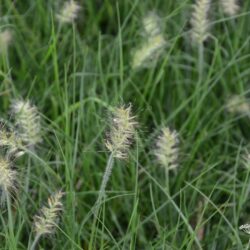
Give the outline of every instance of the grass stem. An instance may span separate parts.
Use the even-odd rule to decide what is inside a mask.
[[[12,210],[11,198],[9,193],[7,193],[6,196],[7,202],[8,218],[9,231],[10,237],[10,249],[14,250],[17,249],[15,241],[14,226]]]
[[[91,236],[90,245],[91,247],[93,244],[94,236],[94,232],[96,225],[98,216],[102,202],[102,200],[105,196],[105,192],[107,184],[112,172],[114,160],[113,153],[111,153],[107,162],[106,168],[103,176],[101,185],[96,203],[95,203],[93,211],[94,217],[94,221],[92,225],[92,232]]]
[[[35,238],[30,248],[30,250],[35,250],[37,244],[41,236],[41,234],[37,234],[35,237]]]

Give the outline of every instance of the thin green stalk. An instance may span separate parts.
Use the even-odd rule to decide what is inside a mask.
[[[30,250],[35,250],[37,244],[41,236],[41,234],[37,234],[30,248]]]
[[[30,178],[31,168],[31,164],[32,160],[30,154],[28,157],[28,163],[26,175],[25,182],[25,191],[26,195],[25,196],[27,201],[28,196],[27,195],[29,192],[29,186]],[[32,152],[34,152],[33,150]]]
[[[9,72],[10,72],[10,66],[8,54],[8,51],[4,51],[6,52],[2,53],[2,57],[3,67],[4,71],[3,69],[4,75],[6,75],[8,79],[9,77],[11,80],[11,76]],[[10,88],[9,84],[10,86],[10,83],[12,88],[13,86],[9,80],[9,78],[7,81],[3,81],[3,85],[5,85],[5,91],[8,91],[6,92],[7,94]],[[7,98],[3,98],[3,104],[5,108],[6,108],[8,104],[8,100]],[[8,95],[9,97],[9,94]]]
[[[199,79],[199,83],[200,85],[203,79],[204,69],[204,44],[202,43],[200,43],[198,47],[198,67]]]
[[[204,45],[203,43],[199,43],[198,48],[198,84],[196,84],[196,91],[195,89],[196,95],[194,100],[195,102],[195,107],[200,102],[204,89],[202,83],[203,85],[204,77]],[[201,105],[197,107],[197,111],[194,116],[192,123],[192,128],[195,128],[197,124],[197,121],[199,118],[201,107]]]
[[[11,248],[12,250],[17,249],[15,242],[14,227],[12,211],[11,207],[12,207],[11,203],[11,199],[9,194],[8,192],[6,196],[7,202],[8,218],[9,233],[11,238],[10,243]]]
[[[98,214],[99,208],[103,198],[105,196],[105,192],[108,181],[111,175],[113,166],[114,160],[113,154],[110,154],[106,167],[102,180],[101,186],[99,192],[98,198],[95,205],[96,206],[95,213],[96,214]]]
[[[246,250],[249,250],[250,248],[250,240],[249,240],[246,247]]]
[[[28,198],[29,190],[30,180],[31,174],[31,170],[32,160],[33,162],[32,158],[32,154],[31,156],[30,153],[31,151],[34,155],[35,153],[35,147],[36,146],[32,145],[27,149],[29,150],[28,159],[28,164],[26,173],[25,182],[25,200],[24,202],[26,203]],[[28,150],[26,149],[25,149],[23,150]]]
[[[165,169],[165,175],[166,183],[166,187],[169,193],[170,190],[168,189],[170,189],[169,186],[169,169],[167,166]]]
[[[90,242],[90,249],[93,244],[94,236],[94,231],[96,224],[100,208],[101,204],[102,204],[102,200],[105,196],[105,192],[108,181],[111,175],[114,161],[113,153],[111,153],[108,160],[104,174],[102,180],[101,186],[100,188],[98,197],[93,209],[94,219],[94,221],[92,225],[92,232]]]

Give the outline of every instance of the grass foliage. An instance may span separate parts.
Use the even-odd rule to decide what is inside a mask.
[[[250,2],[246,0],[234,16],[226,15],[217,1],[211,1],[209,36],[203,44],[196,45],[192,43],[190,33],[193,1],[133,0],[93,0],[77,1],[81,8],[73,24],[60,24],[56,17],[64,1],[46,0],[24,0],[20,1],[2,0],[1,5],[0,28],[11,30],[12,39],[7,52],[2,51],[0,55],[0,114],[2,124],[13,124],[13,118],[9,110],[13,99],[28,100],[37,107],[41,120],[41,132],[42,142],[32,149],[26,149],[26,154],[16,160],[15,167],[19,180],[18,191],[14,198],[0,209],[0,250],[28,249],[34,239],[34,217],[50,195],[59,190],[63,192],[63,211],[54,235],[41,237],[37,249],[223,249],[243,249],[247,247],[249,236],[239,231],[239,226],[250,221],[249,206],[250,160],[245,160],[250,144],[250,112],[228,112],[227,105],[232,96],[239,95],[249,102],[250,58]],[[106,188],[106,194],[96,218],[92,212],[97,199],[104,171],[110,154],[105,146],[107,133],[111,127],[110,114],[117,107],[131,104],[138,123],[136,137],[126,160],[114,159],[113,171]],[[143,33],[142,20],[152,10],[159,15],[166,43],[164,50],[148,66],[135,69],[131,67],[136,48],[141,47],[147,38]],[[155,158],[156,140],[165,126],[178,133],[178,168],[167,172]]]

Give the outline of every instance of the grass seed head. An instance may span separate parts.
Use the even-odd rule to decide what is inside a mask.
[[[17,189],[16,185],[17,181],[17,172],[12,168],[11,163],[10,161],[4,158],[0,157],[0,199],[1,205],[6,199],[7,195],[13,196],[12,195]]]
[[[34,218],[34,228],[37,235],[41,235],[50,234],[54,233],[55,229],[57,226],[58,221],[60,212],[63,210],[63,205],[61,201],[63,194],[60,190],[58,192],[51,196],[48,200],[48,204],[47,206],[43,206],[40,212],[40,215],[36,215]]]
[[[144,17],[142,21],[143,25],[143,27],[145,34],[146,37],[152,37],[158,35],[162,33],[162,24],[159,16],[154,12],[150,12],[147,16]]]
[[[237,95],[232,95],[234,96],[230,97],[226,105],[227,111],[231,113],[246,114],[250,114],[250,105],[245,98]]]
[[[178,139],[178,135],[176,131],[172,131],[167,127],[166,127],[161,130],[161,134],[158,138],[156,142],[156,148],[154,151],[154,153],[160,165],[170,170],[171,169],[175,169],[178,165],[177,166],[178,152],[178,145],[179,141]]]
[[[241,225],[239,228],[239,230],[243,231],[245,233],[250,235],[250,224],[243,224],[245,225]]]
[[[243,155],[242,159],[243,161],[243,165],[244,165],[246,169],[250,170],[250,153],[248,152],[247,152]]]
[[[153,64],[157,62],[160,56],[163,55],[164,50],[166,46],[166,41],[163,35],[161,34],[151,37],[149,37],[147,41],[139,48],[133,53],[132,64],[132,68],[135,69],[143,67],[149,67]]]
[[[15,132],[11,131],[7,131],[6,129],[2,128],[0,128],[0,147],[6,148],[7,150],[7,154],[8,158],[11,158],[13,156],[16,158],[21,156],[25,153],[24,152],[21,148],[22,148],[22,142],[20,138]]]
[[[32,105],[29,101],[15,100],[13,102],[11,106],[11,111],[14,116],[18,134],[25,145],[32,147],[36,145],[37,143],[41,142],[41,121],[40,116],[36,107]]]
[[[78,13],[79,12],[81,8],[74,0],[69,0],[71,1],[65,2],[65,3],[61,10],[59,14],[57,14],[57,19],[62,23],[71,23],[75,20],[77,19]]]
[[[223,10],[224,13],[230,16],[233,16],[237,14],[240,9],[240,7],[237,0],[220,0],[221,6]]]
[[[135,128],[137,124],[135,120],[135,116],[132,116],[131,111],[131,105],[129,105],[126,109],[123,105],[119,108],[115,108],[113,112],[112,122],[111,129],[108,135],[108,139],[106,142],[106,146],[111,153],[113,153],[114,157],[122,159],[127,157],[128,152],[131,145],[136,132]]]
[[[191,33],[191,37],[192,43],[197,44],[201,44],[206,41],[209,35],[209,18],[208,18],[211,2],[211,0],[197,0],[195,5],[193,5],[193,11],[191,19],[191,27],[192,25]]]
[[[0,33],[0,53],[2,53],[6,52],[12,40],[12,34],[10,30],[7,29],[1,32]]]

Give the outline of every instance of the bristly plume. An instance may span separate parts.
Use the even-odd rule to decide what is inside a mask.
[[[230,16],[233,16],[237,14],[240,9],[240,7],[237,0],[220,0],[221,6],[223,10],[224,13]]]
[[[247,152],[243,155],[242,159],[243,157],[243,165],[244,165],[246,169],[250,170],[250,153],[248,152]]]
[[[178,145],[179,141],[178,139],[178,135],[176,131],[172,131],[167,127],[166,127],[161,130],[161,134],[158,138],[156,142],[156,148],[154,151],[154,153],[160,165],[168,169],[168,170],[173,169],[175,169],[178,165],[177,166],[178,154]]]
[[[0,125],[0,147],[7,149],[7,157],[10,158],[14,157],[15,158],[22,156],[24,153],[24,151],[22,149],[22,142],[18,135],[14,132],[10,130],[11,131],[7,131],[5,128],[1,128],[1,126]]]
[[[17,172],[12,168],[11,163],[10,161],[4,158],[0,157],[0,201],[2,205],[4,201],[5,201],[7,196],[12,196],[12,195],[17,189],[16,185],[17,181]]]
[[[145,16],[142,21],[143,35],[143,42],[132,51],[132,56],[131,65],[133,69],[138,69],[146,67],[151,67],[155,65],[155,64],[160,58],[164,53],[164,51],[167,45],[163,32],[163,23],[160,18],[156,13],[152,11]]]
[[[0,53],[5,53],[7,51],[8,47],[10,44],[12,40],[12,34],[10,30],[7,29],[1,32],[0,33]]]
[[[227,111],[231,113],[236,113],[245,115],[246,114],[250,114],[250,105],[245,98],[238,95],[234,95],[230,97],[226,105]]]
[[[161,34],[151,37],[149,37],[145,43],[134,51],[132,59],[132,69],[136,69],[144,67],[149,67],[157,62],[161,55],[162,55],[167,43],[163,35]]]
[[[108,134],[108,139],[106,142],[106,146],[111,153],[113,153],[114,158],[119,158],[121,159],[126,158],[129,150],[130,145],[131,145],[136,132],[135,128],[137,124],[135,120],[135,116],[132,116],[131,111],[131,105],[129,105],[126,109],[123,105],[119,108],[115,108],[113,112],[112,123],[110,132]]]
[[[250,235],[250,224],[243,224],[245,225],[241,225],[239,228],[239,230],[240,230],[249,235]]]
[[[19,136],[25,145],[30,147],[34,147],[37,143],[41,142],[41,121],[40,116],[36,107],[29,102],[30,101],[14,100],[11,106],[11,111],[14,116],[16,128]]]
[[[211,0],[197,0],[195,5],[193,5],[193,11],[191,19],[191,27],[192,25],[191,33],[191,37],[192,43],[199,44],[201,44],[206,41],[209,35],[209,18],[208,18],[211,2]]]
[[[45,235],[46,234],[50,234],[54,233],[55,229],[57,226],[59,215],[63,209],[63,205],[61,201],[63,194],[60,190],[58,192],[51,196],[48,200],[48,204],[47,206],[43,206],[40,212],[40,215],[36,215],[34,218],[34,228],[37,236]]]
[[[145,35],[146,38],[151,37],[158,35],[162,33],[162,23],[159,16],[154,12],[153,11],[148,14],[148,15],[144,17],[142,22],[143,24],[143,28]]]
[[[81,8],[74,0],[69,0],[71,1],[66,2],[62,8],[59,14],[57,14],[57,19],[62,23],[72,23],[77,19],[78,13],[79,12]]]

